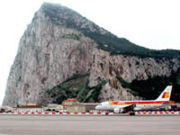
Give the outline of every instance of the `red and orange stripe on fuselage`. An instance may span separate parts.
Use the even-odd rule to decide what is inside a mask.
[[[115,101],[109,101],[108,103],[111,105],[126,105],[139,104],[143,105],[144,104],[155,104],[159,105],[165,103],[173,104],[175,102],[173,101],[119,101],[121,102]]]

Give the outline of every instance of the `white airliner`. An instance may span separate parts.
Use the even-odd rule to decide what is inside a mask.
[[[95,108],[96,110],[107,111],[114,111],[116,113],[124,113],[132,111],[135,112],[133,111],[145,110],[157,108],[162,107],[164,104],[169,103],[170,98],[172,89],[172,86],[167,86],[165,89],[156,100],[150,100],[134,101],[109,101],[103,102],[96,106]]]

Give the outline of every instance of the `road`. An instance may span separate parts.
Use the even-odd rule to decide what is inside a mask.
[[[34,116],[4,115],[0,115],[0,135],[162,135],[180,135],[180,116]]]

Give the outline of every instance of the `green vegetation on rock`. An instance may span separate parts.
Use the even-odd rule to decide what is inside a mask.
[[[130,88],[130,84],[120,77],[117,77],[118,81],[121,83],[122,87],[126,88]]]
[[[179,86],[180,84],[180,74],[177,74],[176,78],[176,82]]]
[[[65,35],[61,38],[69,39],[80,40],[80,36],[75,34],[68,34],[66,35]]]
[[[63,82],[56,86],[51,89],[47,90],[47,93],[49,97],[54,98],[54,103],[59,103],[59,105],[63,101],[68,98],[76,98],[78,101],[83,102],[90,102],[88,101],[95,102],[99,102],[98,97],[100,93],[100,91],[105,84],[107,82],[103,81],[102,81],[97,85],[93,87],[90,87],[88,86],[89,82],[89,74],[76,74],[71,77],[67,79]]]
[[[130,89],[129,92],[136,96],[138,96],[142,97],[146,99],[156,99],[159,95],[164,89],[167,85],[172,85],[173,87],[173,89],[171,99],[172,100],[179,102],[180,102],[180,89],[179,78],[179,74],[175,74],[175,73],[168,77],[161,77],[157,76],[152,78],[150,78],[146,80],[135,80],[130,83],[127,82],[120,77],[117,78],[123,87],[126,88]]]

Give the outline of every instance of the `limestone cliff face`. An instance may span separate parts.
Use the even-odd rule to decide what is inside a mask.
[[[19,50],[14,63],[8,80],[6,96],[3,104],[11,104],[38,103],[41,97],[39,97],[41,91],[52,87],[63,81],[74,74],[81,73],[81,74],[89,72],[93,57],[92,53],[94,48],[96,45],[93,41],[88,38],[84,36],[79,32],[75,30],[66,28],[62,26],[55,25],[48,21],[48,17],[47,19],[42,12],[38,12],[34,21],[29,25],[22,38],[20,42]],[[71,38],[72,35],[77,35],[80,39],[78,40]]]
[[[100,100],[104,101],[109,100],[131,100],[138,99],[141,97],[136,97],[131,94],[131,93],[127,92],[127,89],[123,88],[119,82],[117,81],[117,77],[121,77],[123,79],[127,82],[131,83],[134,80],[146,80],[150,78],[152,78],[156,76],[165,76],[169,77],[172,73],[172,72],[176,72],[180,66],[180,62],[176,59],[166,60],[164,59],[158,60],[151,58],[140,58],[132,56],[126,56],[120,55],[112,56],[107,52],[100,50],[95,49],[94,53],[96,57],[96,58],[91,68],[90,73],[90,81],[89,85],[92,86],[97,85],[99,80],[106,80],[107,82],[106,84],[101,91],[100,98]]]
[[[66,8],[59,6],[60,10],[55,14],[50,9],[51,16],[58,14],[59,16],[53,20],[44,12],[44,8],[48,5],[46,3],[35,15],[31,23],[20,40],[19,49],[10,73],[8,79],[6,93],[3,104],[6,105],[12,105],[32,103],[38,104],[42,104],[45,97],[42,93],[60,84],[76,74],[89,74],[88,79],[88,87],[92,88],[98,85],[103,79],[106,83],[102,87],[98,95],[98,101],[111,100],[117,100],[140,99],[140,96],[135,96],[125,88],[122,85],[116,77],[120,77],[127,82],[130,83],[134,80],[146,80],[151,77],[158,76],[171,76],[172,72],[176,72],[180,66],[180,63],[178,59],[170,59],[140,58],[136,56],[118,55],[112,55],[108,52],[99,48],[97,42],[85,34],[80,30],[72,27],[68,27],[67,22],[64,21],[67,20],[69,12]],[[91,22],[87,23],[86,19],[79,19],[79,14],[70,19],[76,20],[76,25],[89,30],[101,33],[102,35],[109,34],[106,30],[98,27]],[[53,101],[52,97],[48,97],[46,102],[51,102]]]

